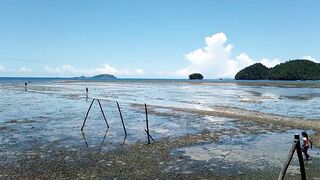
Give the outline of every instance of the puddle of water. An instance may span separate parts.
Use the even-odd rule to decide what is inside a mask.
[[[292,144],[293,140],[293,135],[297,132],[302,132],[298,130],[292,130],[282,133],[267,133],[258,135],[242,136],[231,138],[223,138],[217,143],[180,148],[172,151],[171,155],[182,158],[181,162],[170,162],[168,168],[164,171],[175,171],[175,168],[179,167],[179,172],[190,171],[196,171],[204,168],[222,175],[226,173],[230,175],[239,174],[250,171],[266,170],[270,170],[274,169],[278,170],[282,168]],[[299,168],[296,155],[296,153],[287,173],[295,174],[299,174]],[[314,160],[320,159],[320,149],[315,148],[308,151],[310,155]],[[306,166],[308,169],[308,162],[306,162]]]

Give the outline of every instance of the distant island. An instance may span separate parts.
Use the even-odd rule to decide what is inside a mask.
[[[243,69],[236,74],[235,79],[238,80],[320,80],[320,64],[309,60],[299,59],[295,60],[291,60],[284,63],[281,63],[272,68],[268,68],[262,64],[260,63],[256,63]]]
[[[192,73],[194,74],[190,74],[189,77],[190,80],[202,80],[203,79],[203,75],[199,73]]]
[[[115,79],[117,78],[113,75],[107,74],[102,74],[98,75],[91,77],[93,79]]]
[[[77,77],[73,77],[76,79],[96,79],[100,80],[107,79],[114,79],[118,78],[113,75],[107,74],[98,74],[100,75],[96,75],[92,77],[87,77],[83,76]]]

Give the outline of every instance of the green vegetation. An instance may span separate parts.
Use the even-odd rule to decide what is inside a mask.
[[[245,68],[237,73],[235,77],[236,80],[257,80],[266,79],[269,72],[269,69],[267,67],[260,63],[256,63],[252,65]]]
[[[260,63],[257,63],[245,68],[237,73],[235,77],[236,80],[320,80],[320,64],[318,63],[313,62],[309,60],[303,60],[297,59],[299,60],[293,60],[285,62],[275,66],[275,67],[269,69]]]
[[[268,79],[275,80],[320,80],[320,64],[307,60],[293,60],[295,61],[290,61],[277,65],[273,68],[271,68],[268,77]]]
[[[203,75],[199,73],[192,73],[194,74],[190,74],[189,77],[190,80],[202,80],[203,79]]]

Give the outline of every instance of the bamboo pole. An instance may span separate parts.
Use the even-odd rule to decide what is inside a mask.
[[[285,176],[287,170],[293,157],[294,153],[296,149],[296,145],[297,145],[295,141],[292,145],[292,146],[287,157],[287,159],[279,175],[278,180],[283,180]]]
[[[124,122],[121,110],[118,102],[116,100],[117,105],[121,120],[122,124],[125,134],[126,137],[127,135],[127,133]]]
[[[99,99],[97,99],[98,103],[100,107],[100,109],[102,113],[104,119],[108,128],[109,128],[109,125],[106,118],[103,110]]]
[[[147,130],[146,131],[148,139],[148,144],[150,144],[150,135],[149,130],[148,119],[148,115],[147,106],[145,103],[145,108],[146,120],[146,124]]]
[[[298,135],[296,135],[294,136],[296,144],[296,149],[299,161],[300,167],[301,176],[301,180],[306,180],[306,175],[304,163],[301,149],[300,142],[300,136]]]
[[[85,123],[87,119],[88,115],[90,111],[94,101],[96,100],[94,99],[93,99],[90,105],[85,118],[83,124],[81,128],[81,132],[83,130]]]

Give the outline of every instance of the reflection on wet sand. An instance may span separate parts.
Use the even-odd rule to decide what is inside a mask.
[[[109,129],[108,127],[103,137],[98,149],[99,149],[98,152],[101,152],[103,146],[109,130]],[[88,142],[84,131],[81,131],[81,132],[85,145],[87,148],[88,149],[91,147]],[[119,145],[119,146],[124,145],[128,144],[127,143],[127,137],[126,135],[123,139],[122,143],[120,144]]]
[[[107,129],[100,144],[99,149],[99,153],[101,151],[102,147],[103,144],[107,136],[107,135],[109,128],[107,128]],[[89,146],[85,135],[84,131],[81,131],[83,139],[87,148],[89,149]]]

